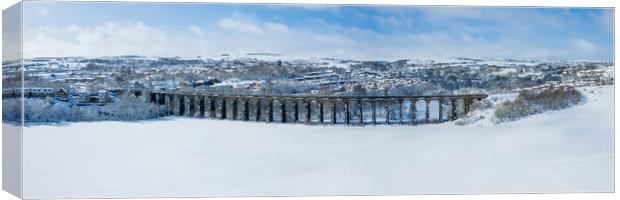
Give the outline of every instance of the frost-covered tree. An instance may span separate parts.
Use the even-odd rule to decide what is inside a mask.
[[[111,119],[116,120],[140,120],[152,118],[158,116],[158,106],[154,104],[147,103],[144,97],[138,97],[131,95],[121,96],[116,98],[115,102],[105,106],[104,110],[110,115]]]
[[[160,110],[165,109],[146,102],[144,97],[128,96],[122,96],[117,98],[115,102],[104,106],[93,105],[91,106],[78,106],[72,102],[64,102],[55,100],[51,98],[42,99],[34,98],[28,98],[24,99],[24,118],[25,122],[68,122],[87,121],[110,120],[143,120],[157,117]],[[20,99],[15,98],[3,99],[3,120],[17,122],[21,119]]]
[[[499,122],[511,121],[530,115],[541,113],[550,110],[558,110],[567,108],[584,101],[585,97],[576,89],[572,87],[565,87],[561,88],[549,88],[538,91],[521,91],[514,101],[506,101],[499,105],[495,110],[494,115]]]
[[[3,106],[2,110],[3,120],[17,122],[21,120],[21,104],[20,99],[14,98],[10,98],[6,99],[3,99],[3,103],[2,101]]]

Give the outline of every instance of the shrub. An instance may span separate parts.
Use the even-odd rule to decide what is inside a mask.
[[[549,88],[536,91],[524,91],[520,92],[514,101],[507,101],[500,104],[495,110],[494,115],[499,122],[512,121],[527,116],[544,112],[550,110],[558,110],[566,108],[581,102],[584,98],[582,94],[576,89],[572,87],[564,87],[560,88]]]

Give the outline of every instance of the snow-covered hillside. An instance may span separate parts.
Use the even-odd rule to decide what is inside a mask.
[[[32,126],[24,128],[24,198],[107,197],[177,197],[262,195],[332,195],[353,194],[357,195],[402,194],[447,194],[570,192],[613,192],[613,86],[604,86],[587,91],[588,102],[568,109],[533,116],[513,122],[487,126],[458,126],[452,123],[418,126],[382,126],[370,127],[316,126],[270,124],[196,119],[173,119],[138,122],[108,122],[76,123],[52,126]]]
[[[511,93],[492,94],[487,97],[484,102],[483,105],[479,105],[477,109],[470,113],[465,117],[458,119],[456,123],[460,125],[477,126],[492,126],[498,123],[503,123],[495,117],[495,112],[498,106],[502,103],[508,101],[513,101],[518,97],[518,92],[509,92]],[[609,97],[603,93],[606,86],[588,86],[584,87],[577,87],[576,89],[587,99],[583,101],[587,102],[589,98],[589,101],[597,101],[601,98],[612,98],[614,93]],[[526,117],[532,117],[536,118],[545,116],[552,112],[557,112],[559,111],[549,110],[547,114],[538,114]],[[561,110],[558,112],[566,112]],[[577,104],[572,106],[578,106]]]

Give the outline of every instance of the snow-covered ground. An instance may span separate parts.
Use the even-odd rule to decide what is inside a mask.
[[[613,192],[613,86],[593,88],[587,93],[589,102],[568,109],[532,116],[522,120],[497,125],[477,126],[458,126],[451,123],[417,126],[397,126],[357,127],[289,125],[194,119],[174,119],[139,122],[96,122],[49,126],[36,125],[24,128],[24,198],[103,197],[169,197],[295,195],[326,195],[447,194],[573,192]]]

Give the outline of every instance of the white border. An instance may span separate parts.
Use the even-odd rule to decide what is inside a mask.
[[[398,0],[383,0],[379,1],[373,0],[289,0],[216,0],[209,1],[205,0],[107,0],[105,1],[126,2],[213,2],[236,3],[294,3],[317,4],[383,4],[406,5],[470,5],[493,6],[543,6],[576,7],[618,7],[619,1],[601,0],[591,0],[587,1],[569,0],[558,1],[546,0],[506,0],[502,1],[486,0],[418,0],[414,1]],[[605,199],[620,199],[620,195],[613,193],[566,193],[564,194],[496,194],[474,195],[418,195],[396,196],[337,196],[315,197],[259,197],[241,198],[237,197],[233,198],[148,198],[145,200],[171,200],[175,199],[184,200],[190,199],[205,200],[216,200],[220,199],[233,200],[251,199],[262,200],[284,200],[295,199],[300,200],[305,199],[336,200],[352,199],[363,200],[373,200],[377,199],[388,200],[423,199],[437,200],[454,199],[468,200],[473,199],[491,200],[500,199],[542,199],[546,200],[553,199],[561,199],[565,200],[582,199],[594,200]],[[0,8],[4,9],[20,1],[18,0],[2,0],[0,3]],[[14,200],[19,199],[1,190],[0,195],[0,199]],[[618,87],[615,87],[615,105],[617,105],[619,98]],[[614,40],[614,58],[616,58],[617,48],[617,40]],[[617,15],[615,15],[614,24],[615,28],[617,24]],[[620,124],[619,119],[615,117],[615,124]],[[614,136],[615,140],[615,144],[618,144],[618,138]],[[618,155],[618,151],[616,147],[614,155]],[[615,71],[615,77],[618,77],[618,71]],[[618,165],[615,165],[615,171],[618,171]],[[98,1],[96,0],[80,0],[83,1]],[[619,35],[615,32],[614,39]],[[66,1],[78,1],[76,0],[63,0]],[[615,113],[619,110],[616,106]],[[615,191],[617,191],[617,185],[615,185]]]

